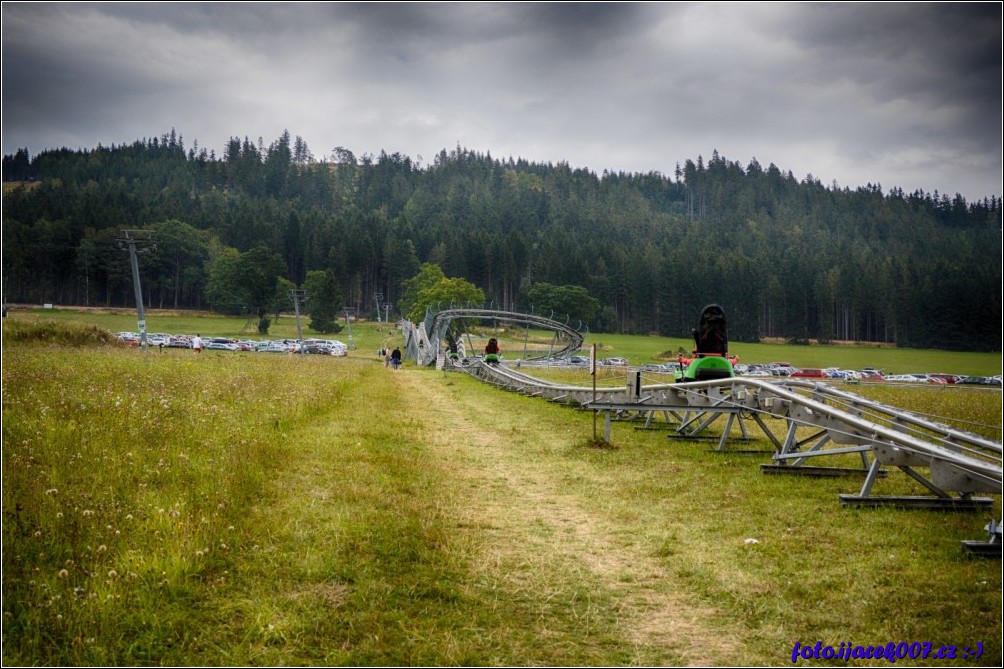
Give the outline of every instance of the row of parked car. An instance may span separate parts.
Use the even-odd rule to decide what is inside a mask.
[[[925,383],[943,385],[950,384],[971,385],[1002,386],[1001,376],[969,376],[938,373],[924,373],[889,375],[880,370],[869,368],[861,370],[843,370],[836,368],[795,368],[782,363],[759,365],[736,365],[737,373],[747,376],[780,376],[811,379],[837,379],[849,382],[874,381],[908,383]]]
[[[319,354],[339,356],[347,356],[348,346],[339,340],[307,339],[302,341],[286,339],[276,340],[254,340],[217,337],[201,337],[203,348],[207,350],[289,353]],[[147,334],[148,346],[162,348],[184,348],[191,349],[194,335],[175,335],[160,333]],[[132,332],[121,332],[116,334],[119,340],[133,346],[140,346],[140,334]]]
[[[861,370],[845,370],[833,367],[827,368],[797,368],[785,362],[738,364],[734,368],[738,375],[750,377],[784,377],[822,380],[831,379],[844,381],[848,383],[869,382],[882,382],[975,385],[1002,387],[1002,376],[969,376],[938,373],[887,375],[881,370],[873,368],[865,368]],[[644,364],[640,369],[644,372],[663,374],[672,374],[679,370],[679,362]],[[589,364],[589,358],[581,356],[572,356],[565,358],[549,360],[544,364],[560,366],[583,367]],[[596,363],[602,366],[628,366],[628,361],[623,358],[605,358]]]
[[[1002,379],[1001,375],[993,376],[967,376],[936,373],[932,374],[906,374],[886,376],[884,380],[890,382],[943,384],[978,385],[1002,387]]]

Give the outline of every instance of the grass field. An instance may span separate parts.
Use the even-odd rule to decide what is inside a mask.
[[[1001,562],[965,557],[959,541],[983,537],[984,515],[840,508],[837,493],[857,491],[858,482],[763,476],[758,467],[770,454],[712,453],[707,443],[667,440],[665,433],[616,424],[612,448],[590,448],[592,415],[491,388],[466,376],[407,366],[396,372],[384,368],[374,352],[394,335],[386,329],[362,324],[352,329],[359,347],[346,358],[130,349],[103,343],[90,333],[88,316],[68,314],[46,342],[11,341],[4,321],[3,374],[3,664],[37,665],[790,665],[794,644],[924,642],[984,649],[979,660],[898,660],[906,666],[990,666],[1001,664]],[[1000,426],[1001,393],[877,388],[886,401],[969,422]],[[233,323],[199,318],[175,322],[166,318],[163,331],[232,335]],[[882,490],[917,495],[917,483],[893,471]],[[49,315],[13,314],[25,324]],[[850,665],[885,665],[885,660],[851,660]],[[994,518],[1001,515],[1001,495],[995,495]]]
[[[738,356],[741,362],[755,363],[787,362],[796,367],[837,367],[843,369],[860,369],[872,367],[894,374],[942,372],[952,374],[989,376],[1001,374],[1002,362],[1001,352],[981,353],[912,349],[885,348],[847,345],[803,346],[782,344],[730,342],[729,352]],[[624,357],[634,364],[643,364],[658,360],[661,352],[677,352],[680,348],[689,353],[694,341],[651,336],[646,337],[625,335],[595,334],[587,337],[586,346],[596,343],[602,347],[600,357]]]

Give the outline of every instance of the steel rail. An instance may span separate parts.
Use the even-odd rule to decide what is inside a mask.
[[[764,414],[802,424],[820,427],[839,436],[842,446],[853,444],[890,447],[928,460],[947,463],[980,478],[1000,485],[1002,481],[1002,447],[1000,443],[917,416],[909,412],[819,384],[795,381],[771,381],[739,377],[692,382],[643,386],[639,397],[632,397],[628,384],[621,388],[599,388],[595,390],[582,386],[546,382],[502,365],[490,365],[478,360],[460,368],[489,383],[527,394],[577,405],[598,411],[681,411]],[[880,413],[894,423],[887,425],[804,395],[798,391],[839,398]],[[932,440],[903,430],[905,424],[920,427],[937,435]]]

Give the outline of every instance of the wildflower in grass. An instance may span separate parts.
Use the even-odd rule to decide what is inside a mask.
[[[97,550],[98,553],[102,553],[106,551],[107,550],[107,546],[103,544],[99,546]]]
[[[64,579],[69,577],[69,572],[68,570],[64,568],[59,571],[57,575],[59,579]]]

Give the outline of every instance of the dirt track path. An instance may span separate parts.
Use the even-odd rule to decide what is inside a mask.
[[[727,665],[742,655],[734,639],[714,627],[709,620],[718,612],[696,604],[684,593],[667,569],[632,540],[614,518],[595,512],[596,505],[585,504],[592,491],[567,482],[566,460],[541,456],[540,440],[553,440],[556,435],[501,419],[448,382],[404,369],[394,375],[402,393],[422,401],[420,439],[448,465],[460,488],[468,491],[456,511],[459,529],[470,533],[477,557],[473,577],[480,587],[491,587],[499,598],[538,598],[542,617],[570,588],[600,594],[593,623],[616,622],[608,634],[630,644],[633,664]]]

